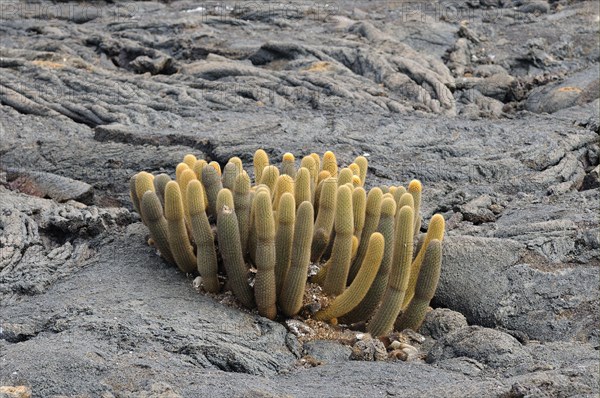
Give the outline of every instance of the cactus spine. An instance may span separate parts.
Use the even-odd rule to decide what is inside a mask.
[[[445,222],[443,216],[439,214],[435,214],[431,219],[429,224],[427,233],[421,249],[415,258],[410,268],[410,277],[407,292],[404,298],[403,307],[404,308],[408,305],[415,292],[415,288],[425,252],[428,247],[430,242],[435,239],[442,241],[444,236]]]
[[[164,217],[162,206],[158,197],[155,192],[150,191],[146,191],[142,197],[141,204],[140,206],[142,218],[146,220],[146,224],[150,232],[150,236],[154,241],[162,257],[168,262],[172,264],[176,264],[169,246],[167,221]]]
[[[166,185],[165,192],[165,217],[167,221],[168,235],[169,246],[174,259],[179,268],[185,273],[191,273],[197,268],[196,259],[188,235],[184,221],[184,212],[181,192],[179,186],[176,181],[171,181]]]
[[[235,211],[227,206],[223,206],[218,212],[217,220],[217,224],[219,248],[229,280],[230,287],[237,299],[246,307],[251,308],[254,306],[254,298],[253,293],[247,279],[247,269],[242,254],[238,223]]]
[[[214,236],[205,211],[204,196],[202,184],[197,180],[192,180],[187,187],[187,199],[189,208],[190,222],[192,232],[196,245],[197,251],[196,255],[197,259],[197,268],[202,278],[203,285],[205,290],[212,293],[218,293],[220,289],[218,277],[218,269],[217,258],[214,243]]]
[[[352,323],[369,319],[381,301],[386,288],[393,258],[395,239],[395,222],[396,204],[393,198],[385,198],[382,203],[380,220],[378,230],[384,238],[385,242],[384,253],[379,270],[366,296],[345,318],[348,322]]]
[[[356,257],[351,265],[348,277],[349,282],[353,281],[361,265],[367,250],[369,239],[372,233],[376,231],[379,221],[381,210],[381,205],[383,194],[380,188],[375,187],[370,190],[367,196],[364,226],[359,241],[359,245]]]
[[[276,257],[275,242],[275,227],[270,195],[266,191],[261,191],[256,194],[255,221],[255,231],[257,240],[256,255],[256,266],[257,270],[254,287],[256,302],[260,315],[273,320],[276,316],[276,291],[275,268]]]
[[[315,319],[320,320],[327,320],[339,317],[351,311],[366,295],[378,271],[383,255],[385,243],[384,238],[380,233],[375,232],[370,237],[367,251],[356,278],[352,283],[344,292],[334,299],[330,306],[325,309],[320,311],[315,314]]]
[[[297,212],[293,241],[290,267],[284,281],[280,298],[280,305],[285,315],[289,316],[293,316],[299,312],[302,306],[302,300],[305,288],[310,257],[310,249],[313,232],[313,206],[308,202],[302,202]]]
[[[352,242],[352,238],[354,230],[354,225],[352,207],[352,194],[350,189],[346,186],[338,187],[335,216],[335,230],[336,234],[332,250],[331,263],[326,275],[323,287],[325,293],[331,295],[340,295],[345,289],[351,260]]]
[[[432,239],[429,243],[425,252],[422,266],[418,278],[415,290],[415,294],[407,308],[399,318],[396,324],[397,330],[412,329],[417,331],[425,317],[429,304],[435,293],[439,279],[441,270],[442,249],[441,242],[436,239]]]
[[[398,212],[399,216],[395,219],[395,232],[396,236],[394,248],[392,267],[385,293],[380,306],[374,314],[372,319],[367,325],[367,331],[374,336],[380,336],[386,334],[392,329],[395,320],[401,309],[408,283],[413,246],[413,223],[414,212],[412,207],[408,206],[404,206]]]
[[[337,183],[335,178],[329,178],[323,182],[320,194],[319,205],[319,209],[315,223],[312,243],[311,248],[311,261],[316,262],[320,259],[327,247],[333,227],[335,218],[336,198]]]

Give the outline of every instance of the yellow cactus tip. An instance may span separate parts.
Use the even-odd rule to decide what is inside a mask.
[[[438,224],[445,225],[445,220],[443,216],[441,214],[437,213],[434,215],[433,215],[430,221],[430,224]]]
[[[186,169],[190,169],[189,168],[188,164],[182,162],[178,164],[176,168],[176,172],[181,172]]]
[[[334,153],[332,151],[328,151],[324,153],[323,159],[326,160],[332,160],[336,158]]]
[[[420,181],[415,179],[411,181],[409,185],[409,189],[407,189],[411,192],[422,192],[422,185]]]
[[[185,163],[189,163],[191,162],[192,164],[196,162],[197,159],[196,159],[195,155],[191,154],[186,154],[183,159],[184,164]]]
[[[293,154],[288,152],[283,155],[283,161],[287,162],[291,162],[295,161],[295,158]]]

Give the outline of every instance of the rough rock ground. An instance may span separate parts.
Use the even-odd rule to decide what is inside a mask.
[[[35,396],[169,397],[216,396],[452,396],[463,397],[598,396],[600,239],[599,235],[598,1],[478,1],[433,6],[430,2],[244,3],[225,2],[1,3],[0,79],[1,171],[0,182],[0,386],[28,386]],[[195,291],[190,278],[165,265],[145,243],[146,234],[127,199],[127,178],[139,170],[173,173],[176,164],[188,151],[222,163],[235,154],[248,163],[259,146],[276,158],[288,150],[299,155],[332,148],[344,164],[363,152],[370,154],[370,178],[374,183],[399,184],[418,177],[425,183],[424,217],[441,211],[449,221],[442,275],[432,312],[424,326],[426,360],[383,362],[352,361],[347,347],[317,341],[302,347],[283,325],[225,305]],[[323,364],[307,368],[301,364],[306,354]]]

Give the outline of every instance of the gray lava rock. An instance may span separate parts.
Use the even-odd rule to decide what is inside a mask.
[[[351,347],[332,340],[315,340],[307,342],[303,346],[303,353],[312,357],[321,362],[326,363],[341,362],[348,361],[353,351]]]
[[[445,308],[437,308],[427,313],[424,321],[420,329],[423,334],[431,337],[434,339],[439,339],[447,334],[456,330],[467,326],[467,322],[465,316],[458,312]]]
[[[526,100],[526,108],[532,112],[541,113],[553,113],[565,108],[580,104],[584,104],[598,98],[600,90],[600,83],[597,68],[588,68],[572,75],[563,81],[534,89]]]
[[[511,369],[511,372],[524,373],[533,363],[532,357],[515,338],[507,334],[496,330],[475,326],[471,326],[456,330],[445,336],[433,346],[427,356],[427,362],[431,363],[452,358],[465,357],[473,359],[495,369]]]

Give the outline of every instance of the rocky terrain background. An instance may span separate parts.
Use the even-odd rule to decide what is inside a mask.
[[[600,243],[599,238],[599,1],[477,0],[446,2],[361,1],[295,2],[172,1],[168,2],[0,2],[0,396],[73,397],[527,397],[593,397],[599,394]],[[145,242],[147,234],[128,200],[128,178],[137,171],[171,172],[186,152],[224,163],[234,154],[250,165],[253,152],[261,146],[278,160],[285,151],[300,155],[332,149],[344,165],[361,153],[370,156],[369,180],[374,184],[404,184],[414,177],[424,182],[424,218],[440,211],[448,221],[442,275],[431,313],[412,343],[420,352],[404,361],[383,361],[378,343],[363,336],[361,361],[352,346],[322,339],[301,345],[293,328],[228,306],[194,290],[193,279],[164,264]]]

